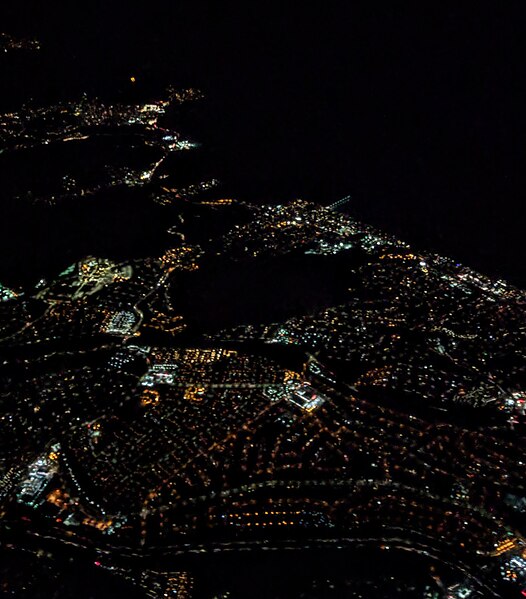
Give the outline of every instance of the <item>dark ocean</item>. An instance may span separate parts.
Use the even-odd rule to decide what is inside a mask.
[[[518,3],[445,7],[435,4],[412,8],[390,3],[380,7],[350,2],[300,3],[181,2],[152,0],[137,7],[126,2],[45,2],[4,0],[0,9],[2,29],[18,36],[35,36],[43,43],[40,53],[7,53],[0,57],[2,84],[0,110],[11,110],[30,100],[39,105],[79,97],[83,92],[114,102],[161,96],[168,85],[199,87],[206,95],[206,103],[182,127],[206,145],[204,171],[219,175],[230,195],[256,202],[284,202],[298,197],[327,204],[350,193],[349,212],[424,249],[451,256],[483,272],[526,286],[524,226],[526,86],[523,39],[524,15]],[[32,213],[4,203],[0,242],[4,264],[0,266],[0,278],[28,280],[84,253],[110,252],[119,247],[146,254],[161,225],[156,212],[119,205],[109,217],[68,213]]]

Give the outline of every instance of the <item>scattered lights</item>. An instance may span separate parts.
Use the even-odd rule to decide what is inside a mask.
[[[160,399],[160,395],[157,390],[149,389],[145,389],[142,393],[140,402],[141,406],[154,405],[158,404]]]
[[[184,395],[184,399],[190,401],[196,401],[198,402],[203,400],[206,390],[205,386],[189,386],[185,391]]]

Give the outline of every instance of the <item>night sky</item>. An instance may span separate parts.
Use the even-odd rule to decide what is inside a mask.
[[[214,152],[222,178],[239,196],[256,201],[286,201],[296,197],[326,203],[351,193],[350,211],[363,220],[394,233],[421,248],[451,256],[486,273],[498,275],[526,287],[523,241],[524,216],[526,85],[523,35],[525,20],[519,3],[464,3],[447,7],[441,3],[421,3],[416,8],[397,3],[356,3],[352,2],[296,3],[185,2],[150,0],[138,8],[123,2],[36,2],[3,0],[2,29],[18,35],[33,35],[42,40],[53,63],[4,72],[2,110],[32,98],[42,103],[86,92],[116,99],[130,94],[130,75],[145,92],[158,93],[169,84],[198,86],[206,92],[209,101],[198,128]]]

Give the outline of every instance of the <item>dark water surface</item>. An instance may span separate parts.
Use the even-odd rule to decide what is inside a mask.
[[[161,95],[167,84],[200,86],[208,96],[206,107],[183,124],[206,142],[213,153],[214,167],[237,196],[257,201],[284,201],[297,197],[327,203],[352,193],[351,213],[422,247],[450,255],[480,270],[526,286],[523,241],[526,148],[524,132],[526,97],[521,32],[522,14],[511,5],[504,6],[407,9],[403,7],[364,8],[344,1],[305,6],[296,3],[168,2],[153,0],[136,8],[124,2],[2,2],[3,26],[18,35],[34,35],[43,41],[40,54],[6,54],[0,58],[2,81],[1,109],[10,109],[31,98],[38,104],[78,96],[84,91],[111,101]],[[12,242],[17,241],[14,260],[24,271],[36,269],[21,245],[50,243],[60,231],[28,233],[24,223],[12,219],[2,228],[4,256]],[[126,222],[115,235],[138,238],[132,223]],[[95,238],[89,219],[80,227],[87,238]]]

